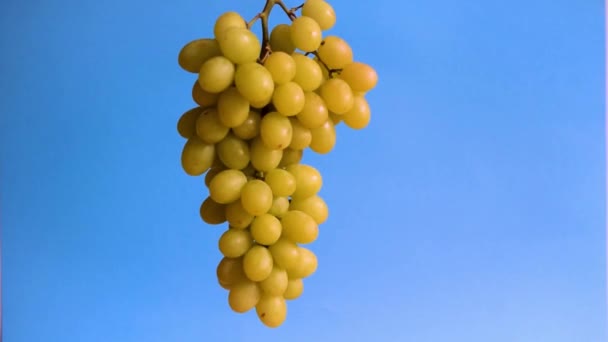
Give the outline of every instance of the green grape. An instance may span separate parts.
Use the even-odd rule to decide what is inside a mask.
[[[278,167],[281,161],[284,154],[284,150],[278,149],[272,149],[267,147],[263,142],[260,137],[257,137],[252,140],[250,147],[251,164],[258,170],[262,172],[266,172]]]
[[[305,52],[311,52],[318,49],[322,40],[322,32],[318,23],[312,18],[304,16],[300,16],[292,21],[290,28],[290,37],[296,48]]]
[[[229,229],[223,233],[220,238],[218,244],[220,252],[226,257],[231,258],[236,258],[244,255],[252,248],[253,244],[253,240],[249,231],[248,230],[234,229]]]
[[[304,288],[303,280],[300,278],[295,278],[293,279],[288,279],[288,283],[285,291],[283,295],[283,297],[287,300],[293,300],[299,298],[303,292]]]
[[[214,35],[216,39],[220,37],[220,35],[229,29],[234,27],[239,28],[247,28],[247,23],[243,17],[236,12],[230,11],[224,13],[217,18],[214,27]]]
[[[214,106],[218,100],[219,94],[210,93],[203,90],[200,85],[197,79],[193,84],[192,91],[192,97],[195,103],[204,108]]]
[[[351,128],[359,130],[365,128],[369,123],[371,119],[371,111],[368,103],[364,97],[360,96],[355,96],[353,108],[344,114],[343,117],[344,123]]]
[[[328,117],[328,110],[324,100],[317,93],[313,92],[305,92],[305,101],[304,106],[300,113],[298,113],[296,117],[304,127],[311,129],[319,127],[327,121]]]
[[[316,270],[318,266],[318,260],[315,254],[310,250],[304,247],[298,246],[298,261],[290,268],[286,268],[287,273],[289,278],[304,278],[308,277],[313,274]]]
[[[319,192],[323,183],[321,175],[317,169],[309,165],[303,164],[292,164],[286,167],[286,170],[290,172],[296,178],[296,190],[292,195],[292,199],[312,197]]]
[[[293,149],[302,150],[308,147],[310,144],[312,137],[310,129],[306,127],[296,118],[291,117],[290,120],[292,127],[292,139],[289,147]]]
[[[326,104],[329,111],[338,114],[344,114],[352,108],[354,104],[354,98],[353,93],[348,83],[341,79],[337,78],[332,78],[321,85],[320,90],[320,94]]]
[[[296,64],[296,73],[292,81],[296,83],[306,92],[313,91],[317,89],[322,84],[323,80],[323,76],[321,68],[314,60],[298,52],[295,52],[291,55],[294,60]]]
[[[243,259],[243,267],[245,275],[252,281],[259,282],[264,280],[271,274],[273,267],[273,259],[271,253],[265,246],[255,245],[247,251]]]
[[[215,201],[222,204],[228,204],[241,198],[241,191],[247,182],[247,178],[245,174],[238,170],[227,169],[220,172],[212,179],[209,185],[209,196]]]
[[[242,64],[256,61],[261,51],[261,44],[256,35],[247,28],[235,27],[231,27],[223,32],[218,39],[219,46],[224,56],[236,64]]]
[[[364,63],[358,62],[353,62],[353,63],[346,65],[342,70],[339,76],[339,78],[345,81],[349,85],[353,92],[367,92],[375,87],[378,81],[378,76],[375,70],[370,66]]]
[[[286,117],[277,112],[270,112],[262,118],[260,126],[260,136],[262,141],[268,148],[275,149],[284,149],[290,144],[292,137],[292,129],[290,120]]]
[[[269,40],[272,52],[284,52],[290,54],[294,52],[296,47],[295,46],[291,39],[290,26],[286,24],[277,24],[272,30],[270,34]]]
[[[177,128],[178,133],[184,138],[189,139],[196,135],[196,121],[202,111],[202,107],[195,107],[183,113],[178,121]]]
[[[272,98],[272,102],[277,111],[285,116],[293,116],[299,113],[303,108],[305,100],[304,92],[298,84],[294,82],[287,82],[276,87]]]
[[[298,247],[295,242],[292,241],[285,238],[280,238],[279,240],[269,247],[269,251],[271,252],[274,262],[279,266],[285,269],[292,268],[296,266],[300,259]]]
[[[258,303],[262,295],[262,292],[258,284],[252,281],[248,280],[243,280],[233,285],[230,289],[228,299],[229,305],[232,310],[238,313],[245,313],[254,308]]]
[[[336,133],[334,124],[332,120],[327,120],[322,126],[311,130],[312,137],[310,147],[314,152],[321,154],[326,154],[330,152],[334,147],[336,142]]]
[[[281,296],[273,296],[264,294],[257,303],[256,308],[256,312],[261,322],[268,327],[272,328],[276,328],[283,324],[286,318],[287,314],[287,307],[285,299]]]
[[[208,197],[202,202],[200,209],[200,215],[203,221],[209,224],[214,225],[220,224],[226,222],[225,209],[225,205],[215,202],[212,198]]]
[[[226,169],[224,166],[217,166],[211,168],[206,172],[204,180],[206,186],[209,187],[211,180],[220,172]]]
[[[238,137],[244,140],[248,140],[254,138],[259,135],[261,119],[261,116],[259,112],[252,110],[250,110],[246,119],[241,125],[232,128],[233,133]]]
[[[309,215],[314,219],[316,223],[320,225],[326,221],[329,215],[328,207],[324,200],[318,195],[314,195],[309,197],[293,199],[289,205],[289,210],[296,210],[301,211]]]
[[[323,0],[307,0],[304,4],[302,10],[302,15],[313,18],[319,25],[322,30],[326,31],[332,28],[335,24],[336,20],[336,16],[335,12],[333,8],[330,4]]]
[[[277,165],[280,167],[284,167],[288,166],[292,164],[296,164],[300,162],[303,156],[303,150],[298,150],[290,148],[287,148],[282,151],[282,157],[279,164]]]
[[[219,118],[218,111],[214,108],[208,108],[210,109],[203,110],[199,116],[196,122],[196,132],[198,137],[204,142],[209,144],[213,144],[218,142],[225,138],[229,132],[229,128],[222,124]]]
[[[251,222],[250,230],[253,238],[258,244],[267,246],[274,244],[278,240],[281,235],[282,229],[281,222],[275,216],[268,214],[262,214],[262,215],[255,217],[252,223]]]
[[[234,77],[236,87],[243,96],[253,105],[262,102],[271,100],[274,89],[274,84],[271,73],[263,66],[254,62],[237,65]]]
[[[220,122],[227,127],[234,128],[244,123],[249,116],[250,108],[249,102],[243,97],[235,87],[230,87],[219,95],[217,103],[217,109]]]
[[[241,201],[244,209],[252,215],[257,216],[267,213],[270,208],[271,208],[273,200],[272,191],[270,187],[263,181],[258,179],[250,180],[242,187],[240,197],[241,195]]]
[[[341,38],[336,36],[326,36],[318,50],[318,54],[320,58],[325,64],[325,65],[331,69],[341,69],[353,62],[353,51],[347,42]]]
[[[190,42],[181,49],[178,56],[178,64],[186,71],[194,73],[198,73],[203,63],[212,57],[219,56],[221,55],[221,53],[218,42],[214,39],[203,38],[205,39],[197,39]]]
[[[319,232],[318,225],[311,216],[301,211],[294,210],[290,210],[281,218],[280,223],[282,227],[282,234],[281,236],[300,244],[308,244],[313,242],[317,239]]]
[[[215,157],[215,146],[211,144],[207,144],[196,137],[189,138],[184,145],[181,156],[181,162],[183,170],[189,175],[194,176],[200,175],[207,171],[211,166]]]
[[[223,56],[217,56],[209,59],[202,64],[199,73],[198,81],[201,88],[205,91],[211,93],[220,93],[229,87],[232,83],[235,77],[235,69],[234,65],[230,60]]]
[[[250,161],[250,152],[248,143],[240,139],[232,134],[228,134],[224,139],[217,144],[217,153],[221,161],[227,168],[240,170],[246,168]]]
[[[291,195],[294,193],[296,186],[296,181],[294,176],[289,172],[285,170],[281,169],[274,169],[269,171],[265,175],[265,181],[270,187],[274,196],[281,197],[286,197]]]
[[[246,281],[246,277],[243,270],[242,257],[236,258],[231,258],[223,257],[219,263],[216,269],[216,273],[219,283],[226,287],[229,289],[234,285]]]
[[[274,51],[267,57],[263,64],[268,70],[271,74],[275,84],[280,85],[292,81],[295,76],[296,72],[296,65],[294,60],[291,55],[285,52],[281,51]]]
[[[271,274],[264,280],[259,284],[263,292],[268,295],[282,296],[286,290],[288,285],[288,279],[287,272],[283,269],[275,265],[272,270]]]
[[[226,206],[225,211],[225,215],[226,219],[231,227],[237,229],[245,229],[250,225],[254,218],[254,216],[247,212],[243,207],[241,201],[234,201]]]
[[[268,213],[276,217],[281,218],[288,210],[290,205],[289,200],[287,197],[276,197],[273,199],[273,203],[271,208]]]

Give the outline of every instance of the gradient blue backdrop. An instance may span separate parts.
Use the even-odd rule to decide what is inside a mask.
[[[225,292],[216,284],[217,240],[223,228],[205,226],[198,217],[198,207],[206,195],[202,179],[185,176],[178,161],[183,141],[176,133],[176,119],[193,104],[189,94],[194,77],[178,68],[177,53],[188,40],[211,35],[214,18],[226,10],[236,10],[251,18],[263,5],[262,1],[29,1],[5,0],[0,6],[0,220],[2,227],[3,333],[7,342],[100,341],[396,341],[590,342],[605,341],[604,121],[603,6],[600,0],[428,1],[333,1],[339,20],[332,32],[349,40],[358,59],[374,65],[380,75],[379,85],[368,96],[374,116],[367,130],[355,131],[340,127],[337,148],[328,156],[307,155],[305,160],[321,169],[325,181],[322,193],[331,208],[331,218],[322,226],[319,240],[311,248],[319,255],[319,271],[307,281],[304,297],[290,304],[288,321],[275,331],[263,327],[252,312],[240,316],[229,311]]]

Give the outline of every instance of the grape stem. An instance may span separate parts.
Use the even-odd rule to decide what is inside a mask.
[[[319,61],[324,67],[327,71],[330,77],[330,78],[334,76],[334,74],[341,74],[339,73],[343,70],[339,69],[330,69],[320,57],[317,51],[312,51],[314,52],[310,52],[306,53],[306,55],[313,54]]]
[[[299,9],[302,8],[304,4],[301,5],[293,8],[292,9],[288,9],[288,7],[284,4],[282,0],[277,0],[276,2],[283,10],[289,18],[292,21],[296,19],[297,17],[298,16],[294,13]]]

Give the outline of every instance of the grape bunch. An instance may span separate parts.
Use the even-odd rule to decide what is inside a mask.
[[[182,114],[177,125],[178,133],[186,140],[181,156],[182,169],[190,176],[203,176],[209,194],[200,207],[200,216],[205,223],[213,225],[227,224],[228,228],[219,238],[219,250],[223,256],[216,269],[219,285],[228,291],[228,304],[236,313],[246,313],[254,308],[261,322],[269,327],[278,327],[285,321],[287,314],[287,300],[297,299],[303,293],[303,280],[317,270],[317,256],[307,247],[319,237],[319,226],[328,219],[328,205],[318,194],[323,184],[321,174],[313,166],[300,163],[305,149],[321,154],[328,154],[336,144],[336,125],[343,123],[356,131],[365,128],[370,120],[370,107],[364,95],[376,86],[379,77],[371,66],[355,60],[352,49],[344,39],[334,35],[323,36],[337,22],[334,10],[326,0],[308,0],[300,6],[290,9],[280,0],[267,0],[264,9],[248,23],[238,12],[228,11],[219,16],[213,27],[213,38],[200,38],[187,43],[179,52],[178,63],[182,69],[198,75],[192,87],[192,98],[197,105]],[[276,4],[287,14],[289,22],[268,28],[268,16]],[[262,40],[250,29],[257,20],[262,20]]]

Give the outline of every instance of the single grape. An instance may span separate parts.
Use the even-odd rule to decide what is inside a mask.
[[[342,70],[339,76],[339,78],[345,81],[349,85],[353,92],[367,92],[375,87],[378,81],[378,76],[375,70],[370,66],[364,63],[358,62],[353,62],[353,63],[346,65]]]
[[[298,52],[295,52],[291,55],[294,60],[296,64],[296,73],[292,81],[296,83],[306,92],[315,91],[322,84],[323,78],[322,71],[319,65],[312,59]]]
[[[225,209],[225,205],[217,203],[212,198],[208,197],[202,202],[200,209],[200,216],[204,222],[209,224],[214,225],[220,224],[226,222]]]
[[[276,197],[273,199],[273,203],[271,208],[268,213],[276,217],[280,218],[289,210],[290,202],[289,204],[289,199],[286,197]]]
[[[229,305],[232,310],[238,313],[243,313],[247,312],[255,307],[258,303],[262,295],[262,292],[258,284],[252,281],[248,280],[243,280],[233,285],[230,289],[228,299]]]
[[[348,112],[344,113],[343,118],[345,124],[351,128],[359,130],[365,128],[369,123],[371,119],[371,111],[368,103],[364,97],[360,96],[354,96],[354,104],[352,108]]]
[[[296,188],[296,180],[294,176],[289,172],[285,170],[281,169],[274,169],[269,171],[265,175],[265,181],[270,187],[274,196],[281,197],[285,197],[289,196],[293,194]]]
[[[287,314],[287,307],[285,299],[281,296],[275,296],[263,294],[256,306],[256,312],[261,322],[268,327],[273,328],[279,327],[285,321]]]
[[[178,133],[184,138],[189,139],[196,135],[196,121],[202,111],[202,107],[195,107],[183,113],[178,121],[177,128]]]
[[[287,300],[293,300],[299,298],[303,292],[304,288],[303,280],[300,278],[294,278],[292,279],[288,279],[288,282],[287,287],[283,295],[283,297]]]
[[[304,278],[308,277],[314,273],[317,269],[318,265],[318,260],[315,254],[310,250],[304,247],[298,246],[298,260],[293,267],[286,268],[289,278]]]
[[[241,170],[246,167],[250,161],[250,157],[249,144],[230,133],[221,141],[217,145],[217,154],[224,165],[228,168]]]
[[[252,140],[250,147],[250,151],[251,163],[256,169],[260,171],[265,172],[269,171],[279,166],[284,155],[284,150],[278,149],[272,149],[267,147],[263,142],[260,137],[257,137]]]
[[[304,4],[302,10],[302,15],[313,18],[319,25],[322,31],[326,31],[330,29],[335,25],[336,19],[336,14],[333,8],[330,4],[323,0],[307,0]]]
[[[353,93],[348,83],[339,78],[332,78],[321,85],[320,91],[320,95],[325,102],[329,111],[338,114],[343,114],[352,109],[354,102],[354,98]]]
[[[328,110],[324,100],[321,96],[314,92],[305,92],[305,102],[303,107],[301,111],[297,114],[297,118],[304,127],[311,129],[319,127],[327,121],[328,117]]]
[[[281,51],[273,51],[266,59],[263,64],[268,70],[271,74],[275,84],[280,85],[292,81],[295,76],[296,72],[296,65],[294,60],[291,55],[285,52]]]
[[[281,235],[282,229],[281,222],[274,216],[270,214],[262,214],[262,215],[255,217],[251,224],[250,230],[253,237],[257,244],[268,246],[274,244],[278,240]]]
[[[219,263],[216,269],[216,273],[219,283],[229,288],[236,284],[244,281],[247,279],[245,275],[243,270],[242,257],[236,258],[231,258],[223,257]]]
[[[239,229],[244,229],[248,227],[254,219],[254,216],[247,212],[243,207],[241,201],[234,201],[226,206],[225,211],[225,215],[226,219],[232,228]]]
[[[209,187],[211,180],[220,172],[226,169],[224,166],[217,166],[211,168],[206,172],[204,180],[206,186]]]
[[[309,197],[303,198],[294,199],[290,202],[289,206],[289,210],[296,210],[301,211],[309,215],[314,219],[316,223],[320,225],[326,221],[329,215],[328,207],[325,201],[318,195],[314,195]]]
[[[318,226],[314,219],[309,215],[301,211],[294,210],[290,210],[281,218],[280,223],[283,229],[281,236],[300,244],[308,244],[313,242],[317,239],[319,232]]]
[[[265,246],[255,245],[246,252],[243,261],[244,274],[252,281],[259,282],[264,280],[271,274],[273,267],[273,259],[271,253]]]
[[[280,238],[279,240],[269,247],[269,251],[271,252],[274,262],[279,266],[285,269],[295,267],[300,260],[298,247],[295,242],[292,241],[285,238]]]
[[[226,31],[231,28],[242,28],[247,29],[247,23],[243,17],[238,13],[233,11],[229,11],[224,13],[217,18],[214,27],[214,35],[216,39],[220,37],[222,33]]]
[[[235,87],[230,87],[219,95],[217,103],[217,109],[219,120],[224,126],[232,128],[236,127],[244,123],[249,116],[250,108],[249,102],[245,99]]]
[[[274,84],[271,73],[263,66],[254,62],[242,64],[237,66],[236,72],[234,76],[236,87],[239,91],[252,105],[257,102],[266,101],[270,101],[271,98],[274,91]]]
[[[218,173],[211,181],[209,187],[209,196],[215,201],[222,204],[227,204],[238,200],[241,196],[241,191],[247,182],[247,178],[245,174],[238,170],[227,169]]]
[[[220,94],[214,93],[210,93],[203,90],[200,85],[198,80],[196,80],[193,85],[192,90],[192,97],[195,103],[204,108],[214,106],[217,102]]]
[[[272,206],[273,198],[271,188],[262,180],[255,179],[247,182],[242,188],[240,196],[241,196],[241,201],[244,209],[252,215],[257,216],[267,213]]]
[[[289,282],[287,272],[283,269],[275,265],[272,270],[271,274],[264,280],[260,283],[260,287],[265,294],[269,295],[282,296],[286,290]]]
[[[332,120],[328,119],[323,125],[317,128],[311,130],[311,135],[312,137],[310,147],[314,152],[321,154],[326,154],[330,152],[334,147],[336,143],[336,134],[335,127]]]
[[[247,230],[233,229],[229,229],[221,235],[219,240],[218,245],[220,251],[225,257],[232,258],[236,258],[244,255],[252,248],[253,244],[253,240],[249,231]]]
[[[296,47],[292,41],[291,38],[290,26],[286,24],[277,24],[272,30],[270,34],[269,40],[272,52],[284,52],[290,54],[294,52]]]
[[[219,56],[221,55],[221,53],[218,42],[214,39],[203,38],[194,40],[185,45],[180,51],[178,57],[178,64],[186,71],[194,73],[198,73],[203,63],[212,57]]]
[[[196,132],[198,137],[204,142],[210,144],[214,144],[220,141],[225,138],[229,131],[229,128],[222,124],[219,118],[219,114],[215,108],[208,108],[210,109],[203,110],[199,116],[196,122]]]
[[[262,117],[260,128],[260,136],[263,142],[268,148],[275,149],[284,149],[290,144],[292,137],[292,128],[290,120],[286,117],[277,112],[271,112]]]
[[[218,42],[223,55],[235,64],[242,64],[256,61],[260,53],[261,48],[261,44],[256,35],[247,28],[235,27],[231,27],[223,32],[218,39]]]
[[[272,102],[277,111],[285,116],[293,116],[299,113],[303,108],[305,100],[305,94],[301,87],[296,82],[287,82],[276,87],[273,94]]]
[[[353,62],[353,51],[347,42],[341,38],[336,36],[326,36],[318,50],[318,54],[320,58],[325,64],[325,65],[331,69],[341,69]]]
[[[310,129],[306,127],[296,118],[291,117],[290,120],[292,127],[292,138],[291,142],[289,146],[290,148],[295,149],[302,150],[306,148],[310,145],[312,137]]]
[[[319,192],[322,187],[323,181],[320,172],[312,166],[304,164],[291,164],[286,167],[286,170],[290,172],[296,178],[296,190],[292,195],[292,199],[312,197]]]
[[[217,56],[209,59],[203,63],[200,69],[198,81],[202,89],[203,90],[210,93],[219,93],[227,89],[232,83],[235,77],[235,69],[234,65],[230,60],[223,56]]]
[[[215,146],[212,144],[208,144],[193,136],[192,138],[188,139],[183,148],[181,156],[181,162],[183,170],[189,175],[194,176],[200,175],[207,171],[211,166],[215,157]]]
[[[312,18],[304,16],[300,16],[292,21],[290,28],[290,37],[296,48],[305,52],[311,52],[318,49],[322,40],[322,32],[318,23]]]
[[[238,137],[244,140],[248,140],[254,138],[259,135],[261,119],[260,113],[254,110],[250,110],[246,119],[241,125],[232,128],[233,133]]]
[[[303,150],[298,150],[290,148],[285,148],[287,149],[282,150],[282,157],[278,165],[280,167],[284,167],[288,166],[292,164],[296,164],[300,162],[303,156]]]

